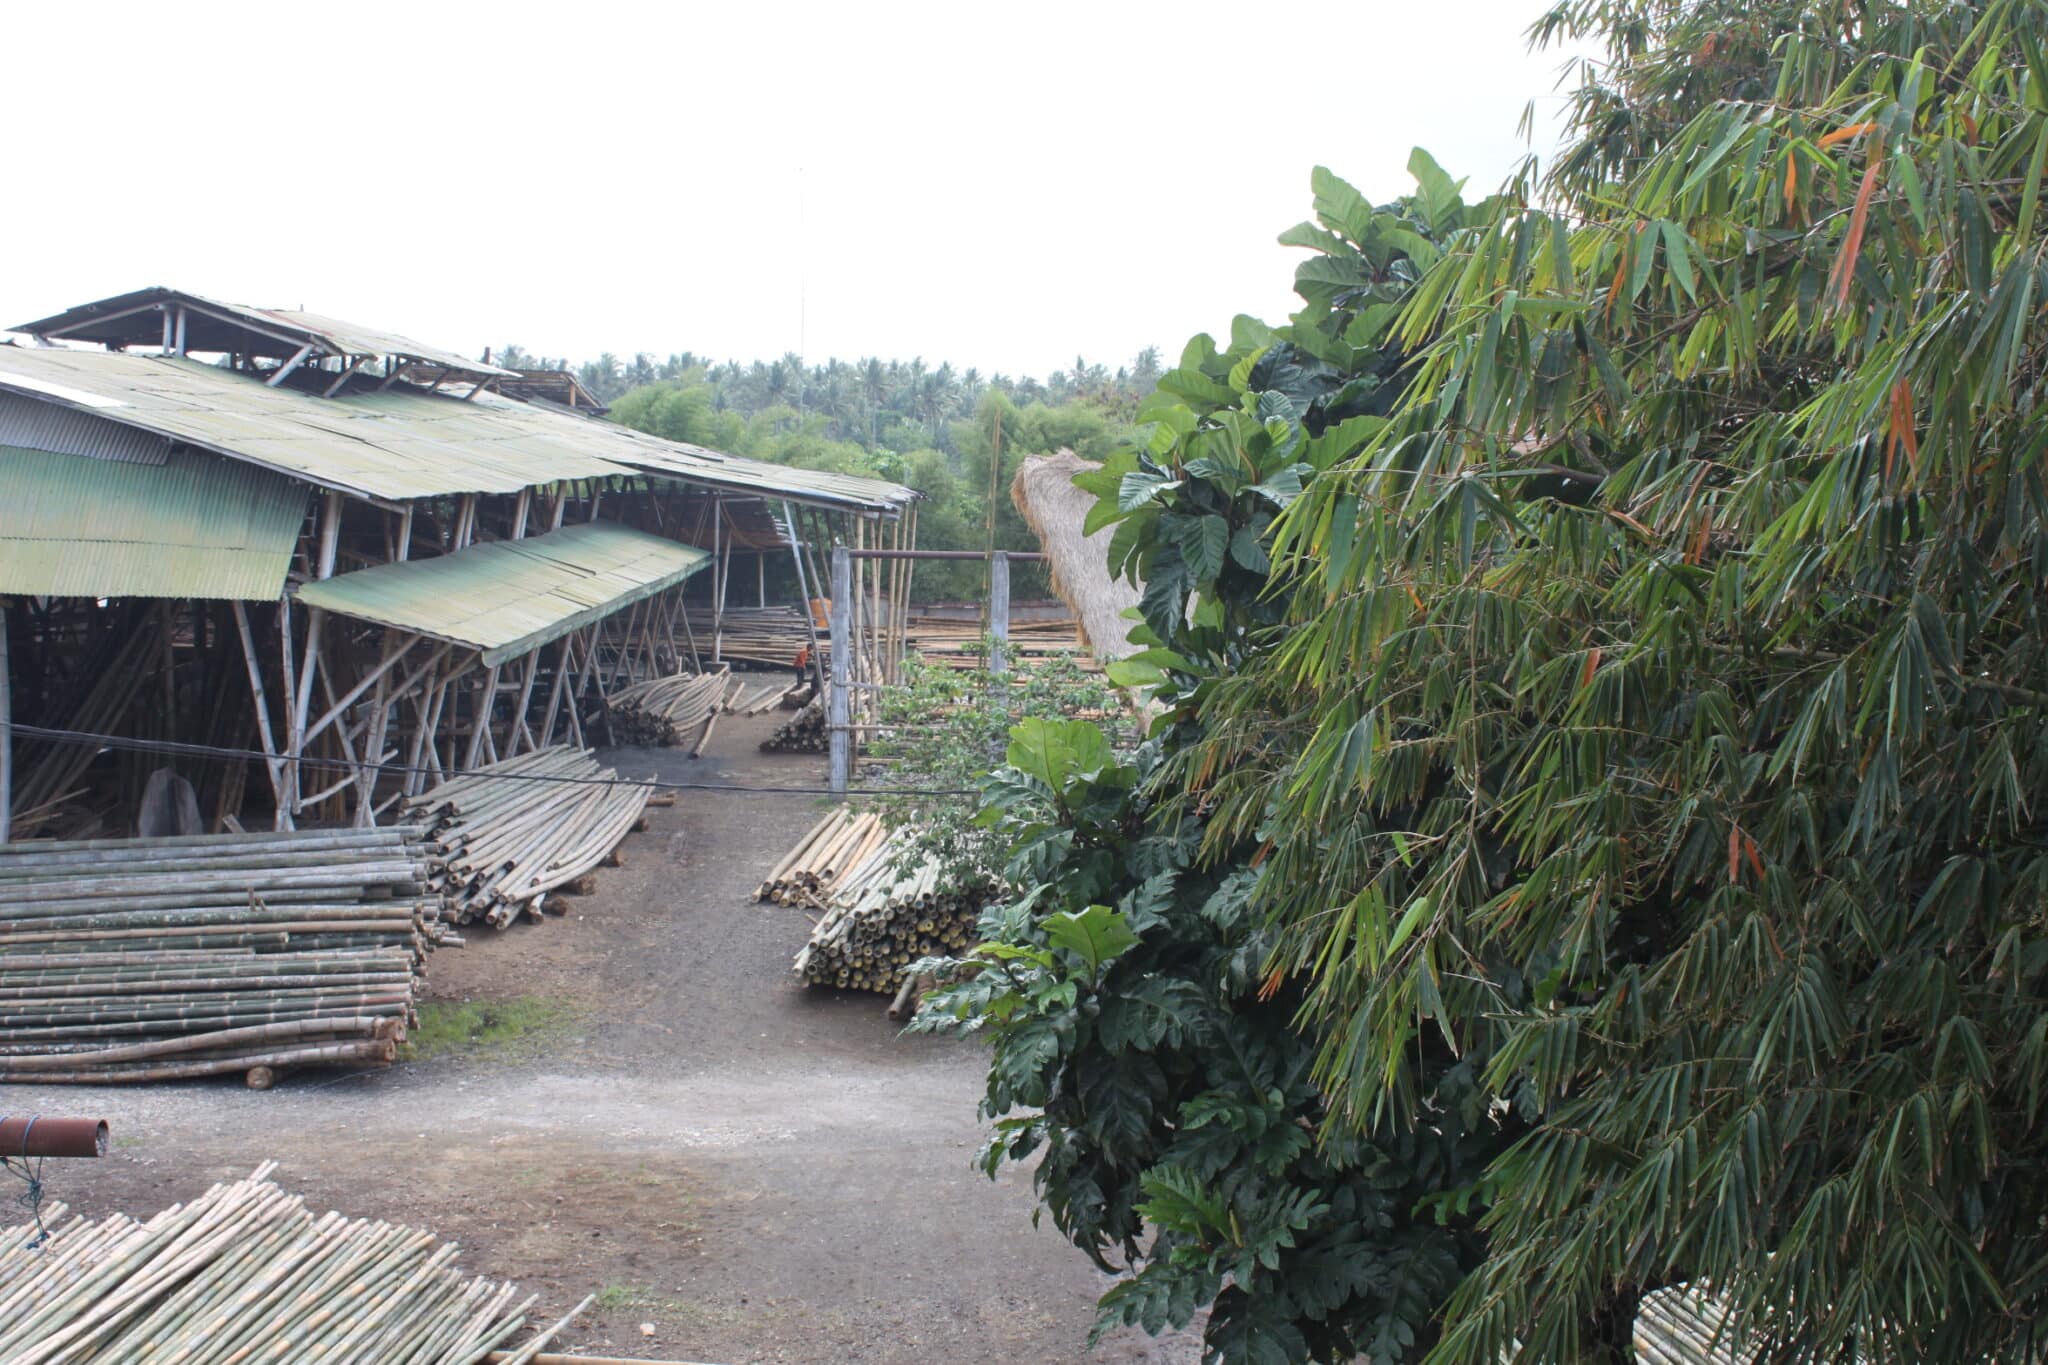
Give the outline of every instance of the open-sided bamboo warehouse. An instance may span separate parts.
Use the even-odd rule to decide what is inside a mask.
[[[0,1229],[0,1358],[16,1365],[68,1365],[175,1360],[190,1365],[251,1361],[405,1362],[409,1365],[472,1365],[500,1346],[513,1345],[512,1361],[529,1360],[592,1302],[587,1297],[570,1316],[534,1332],[530,1316],[537,1297],[459,1270],[453,1263],[457,1248],[425,1231],[333,1213],[315,1216],[303,1200],[272,1182],[275,1162],[264,1162],[247,1179],[224,1183],[142,1222],[119,1213],[96,1221],[71,1215],[61,1203],[44,1211],[43,1222]]]
[[[441,923],[446,864],[422,828],[403,828],[69,842],[43,841],[0,846],[0,1081],[146,1081],[243,1071],[260,1087],[281,1067],[390,1062],[414,1013],[415,989],[428,952],[447,937]]]
[[[550,893],[578,882],[615,854],[620,843],[640,822],[654,789],[651,784],[626,781],[583,751],[557,746],[480,768],[445,782],[406,803],[407,818],[421,823],[443,851],[446,869],[446,917],[457,925],[481,919],[494,927],[505,928],[522,912],[538,920]]]
[[[152,288],[19,325],[49,346],[0,346],[0,716],[27,726],[14,751],[0,745],[0,837],[128,833],[143,784],[166,763],[194,785],[205,827],[373,824],[438,780],[542,747],[610,742],[609,695],[646,680],[721,663],[737,555],[764,606],[769,560],[790,565],[800,601],[817,593],[817,558],[834,542],[910,544],[916,493],[888,481],[785,468],[657,438],[546,402],[521,401],[520,374],[384,332],[290,310],[258,309]],[[863,635],[863,658],[892,656]],[[206,750],[156,750],[166,740]],[[787,669],[794,648],[766,661]]]

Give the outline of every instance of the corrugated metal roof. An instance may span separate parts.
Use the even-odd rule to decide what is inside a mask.
[[[470,402],[402,386],[330,399],[284,387],[271,387],[248,375],[174,356],[0,345],[0,388],[250,461],[343,491],[399,500],[462,493],[507,493],[563,480],[654,473],[712,487],[777,499],[882,512],[896,511],[918,497],[914,490],[888,481],[790,468],[666,440],[555,407],[482,394]]]
[[[476,648],[487,666],[511,659],[675,584],[710,561],[706,551],[619,525],[601,522],[574,526],[526,539],[482,543],[436,558],[382,565],[304,585],[297,596],[304,604]]]
[[[84,304],[51,316],[17,326],[11,330],[99,343],[144,344],[161,340],[163,309],[183,306],[188,312],[187,351],[229,351],[271,357],[286,357],[310,343],[313,356],[404,357],[475,375],[513,376],[515,372],[392,333],[301,310],[269,309],[221,301],[166,287],[152,287]]]
[[[534,442],[519,430],[484,418],[481,410],[456,398],[397,390],[329,399],[263,383],[249,376],[182,358],[86,350],[0,346],[0,388],[84,409],[95,415],[353,493],[397,499],[466,493],[508,493],[561,480],[631,474],[631,469],[599,458],[595,442]]]
[[[914,489],[887,480],[791,467],[727,454],[699,446],[656,437],[610,421],[482,393],[473,403],[477,408],[512,412],[553,438],[582,445],[595,440],[603,443],[592,450],[615,463],[697,484],[765,497],[875,511],[898,511],[921,497]]]
[[[0,445],[113,460],[162,465],[170,451],[171,441],[163,436],[103,419],[57,403],[0,392]]]
[[[282,592],[295,542],[308,508],[310,493],[304,485],[253,467],[199,452],[179,451],[157,465],[0,446],[0,593],[41,595],[275,600]]]

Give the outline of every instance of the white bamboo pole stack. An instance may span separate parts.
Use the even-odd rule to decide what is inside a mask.
[[[198,1198],[141,1222],[119,1214],[97,1221],[72,1216],[59,1204],[44,1214],[49,1238],[37,1244],[33,1224],[0,1230],[0,1359],[15,1365],[70,1365],[75,1362],[179,1361],[184,1365],[224,1365],[233,1361],[471,1363],[527,1332],[535,1296],[520,1297],[515,1286],[471,1276],[453,1265],[456,1248],[423,1231],[389,1223],[311,1213],[302,1199],[271,1182],[276,1163],[265,1162],[248,1179],[216,1185]],[[593,1301],[587,1297],[571,1315],[518,1343],[509,1359],[530,1360]]]

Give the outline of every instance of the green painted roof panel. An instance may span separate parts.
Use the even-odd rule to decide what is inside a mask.
[[[303,586],[298,595],[300,603],[479,649],[485,665],[502,663],[678,583],[710,561],[709,552],[616,524],[600,522],[569,527],[526,539],[481,543],[441,557],[376,566]]]
[[[127,353],[0,345],[0,389],[54,402],[345,491],[397,500],[465,493],[508,493],[565,480],[651,474],[748,495],[889,513],[917,499],[914,490],[885,480],[786,467],[654,437],[601,419],[485,393],[471,400],[401,388],[326,398],[182,358]]]
[[[258,468],[200,452],[175,451],[159,466],[0,446],[0,593],[33,595],[274,600],[280,596],[310,496],[307,486]]]

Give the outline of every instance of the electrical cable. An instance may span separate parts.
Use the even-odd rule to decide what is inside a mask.
[[[9,727],[17,738],[186,757],[272,763],[355,772],[373,768],[381,773],[420,774],[444,781],[473,775],[467,772],[445,773],[424,766],[312,756],[274,756],[260,751],[194,743],[108,735],[12,722]],[[754,786],[666,781],[660,779],[604,778],[510,772],[480,774],[496,780],[550,782],[582,786],[651,788],[655,790],[822,797],[859,796],[938,796],[981,797],[979,790],[967,788],[851,787],[839,792],[817,787],[770,785]]]

